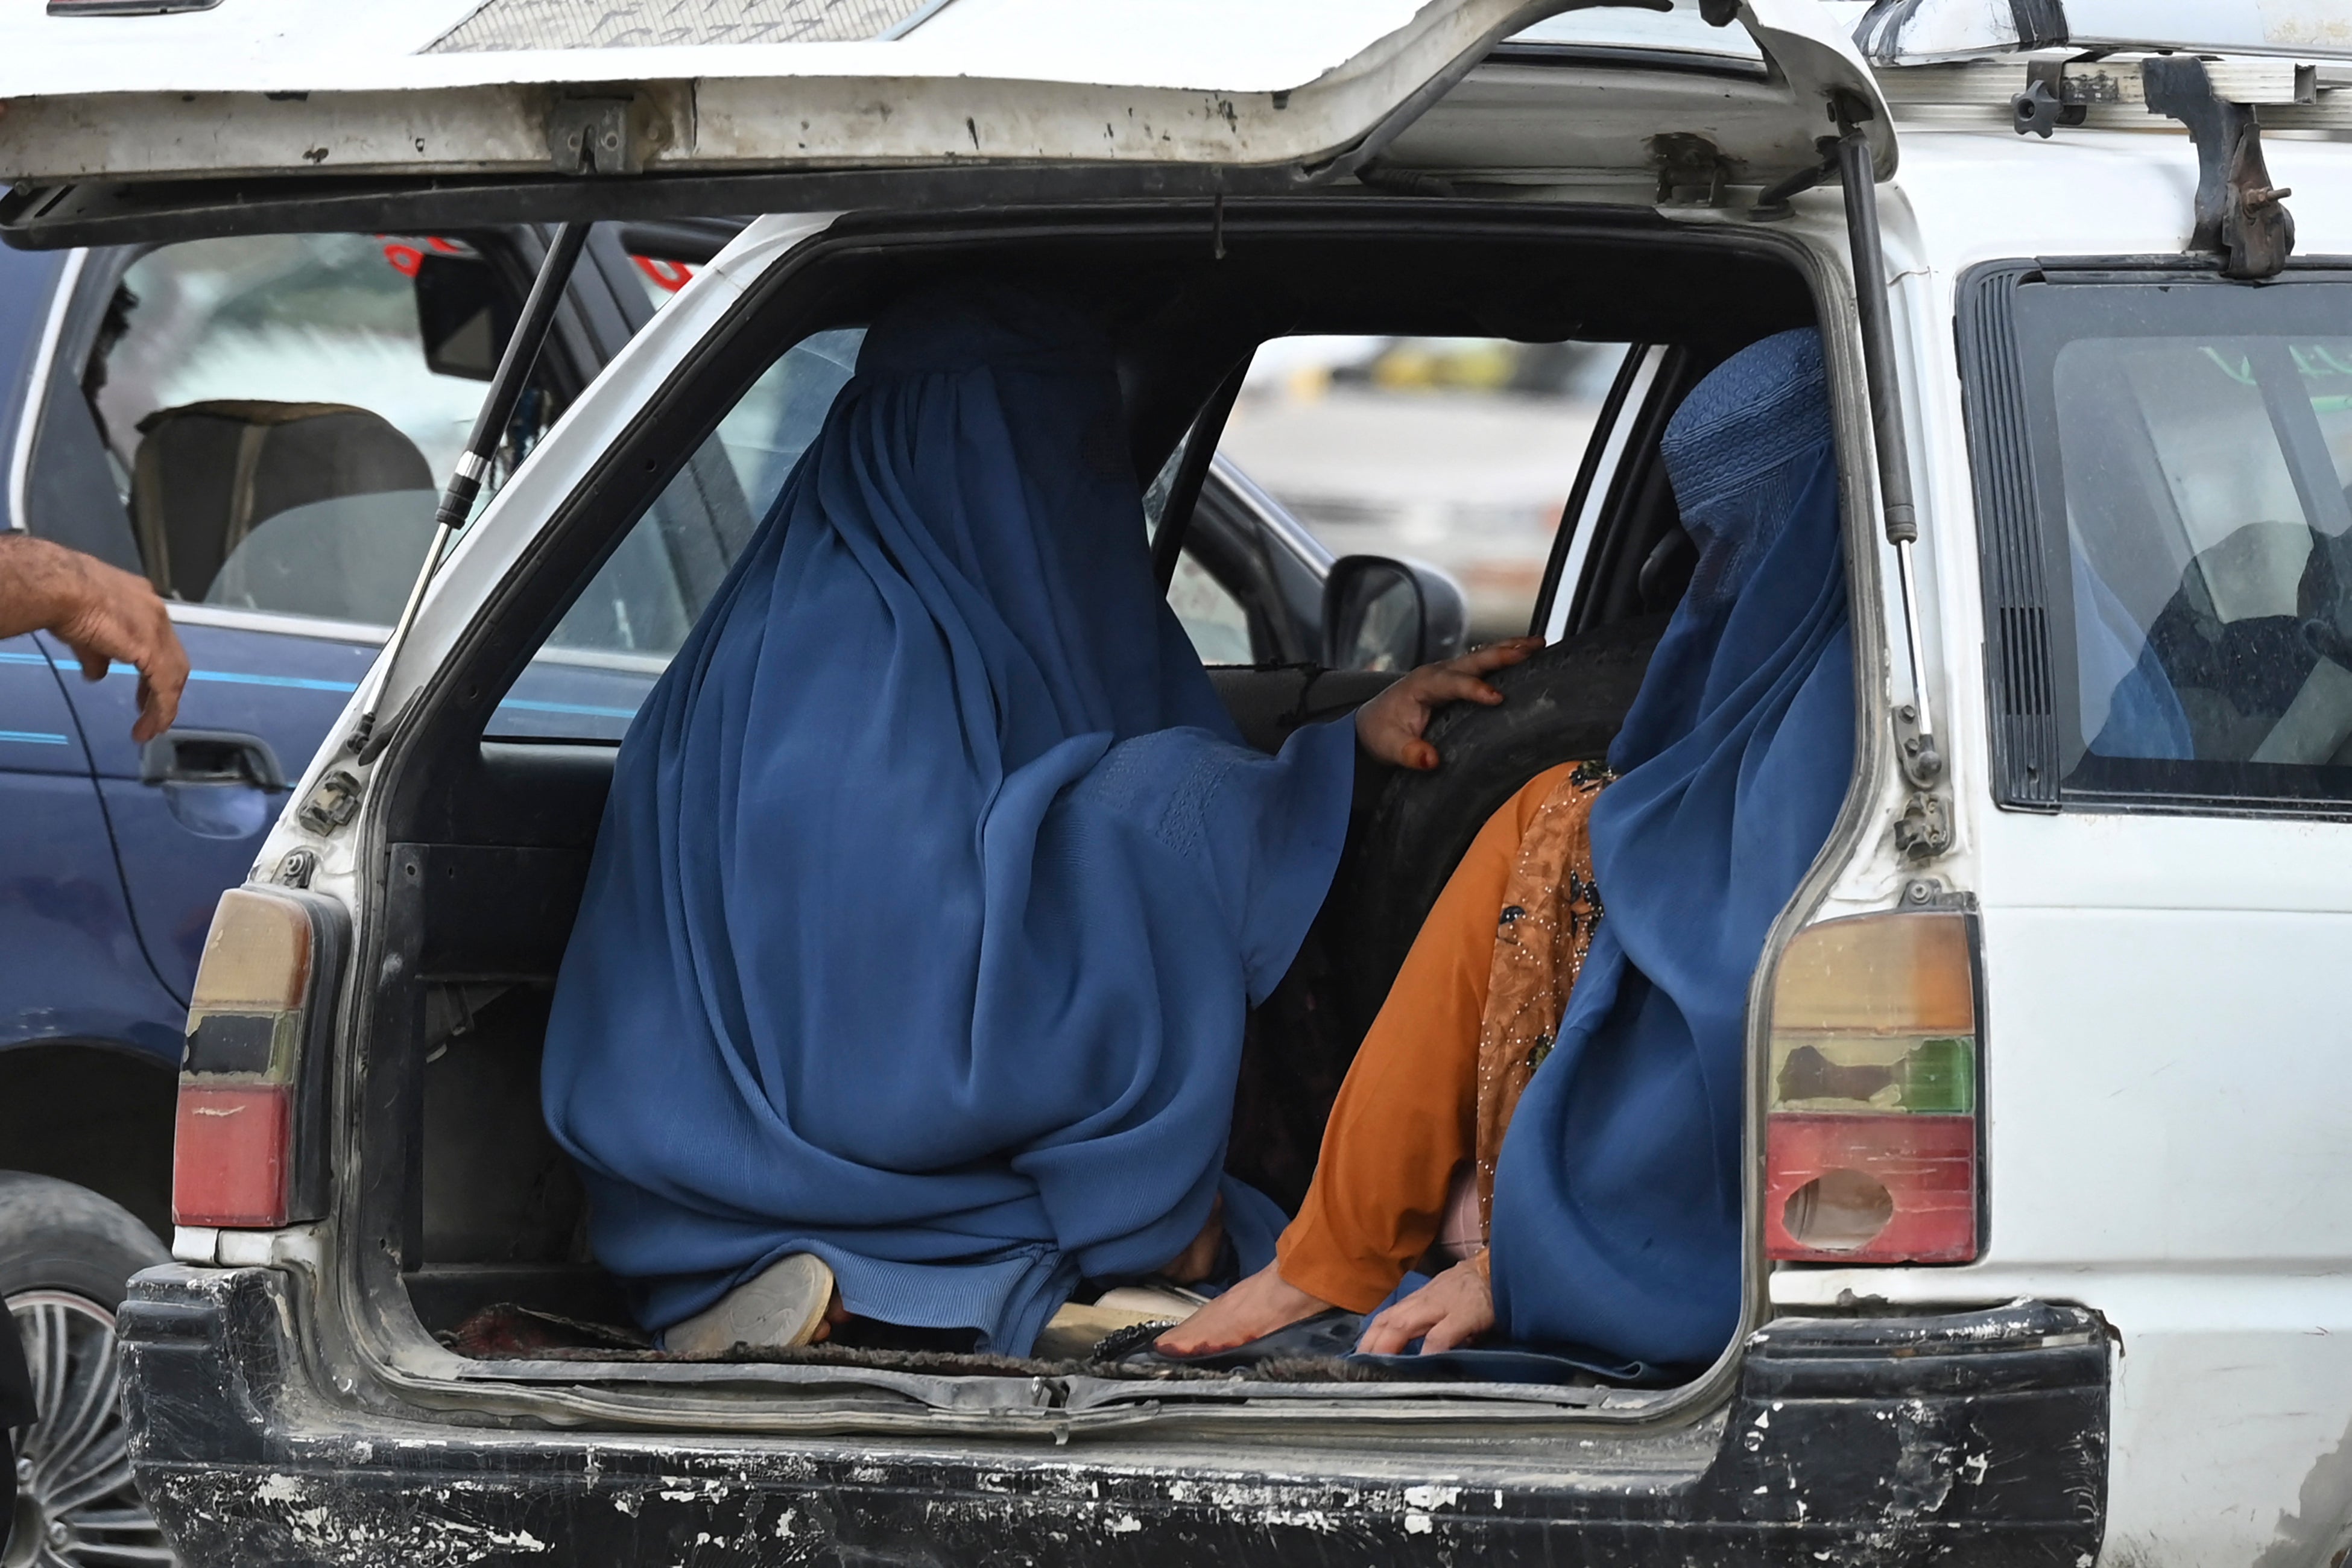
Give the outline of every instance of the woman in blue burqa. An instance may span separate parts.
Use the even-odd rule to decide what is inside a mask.
[[[803,1342],[846,1318],[976,1333],[979,1349],[1021,1355],[1081,1280],[1207,1279],[1222,1257],[1253,1269],[1270,1258],[1280,1211],[1222,1173],[1246,1010],[1281,978],[1328,890],[1345,833],[1357,747],[1408,766],[1436,764],[1421,728],[1444,700],[1500,700],[1478,676],[1528,651],[1517,642],[1413,672],[1349,721],[1301,727],[1275,757],[1245,749],[1153,577],[1109,338],[1084,309],[1006,285],[927,290],[874,321],[850,379],[762,526],[637,716],[621,748],[590,878],[553,999],[541,1085],[548,1123],[583,1173],[594,1255],[628,1287],[641,1321],[682,1350]]]
[[[1853,675],[1828,385],[1818,333],[1801,328],[1743,349],[1702,380],[1671,418],[1660,450],[1697,563],[1608,756],[1542,773],[1487,822],[1439,898],[1342,1087],[1309,1194],[1270,1264],[1159,1341],[1168,1353],[1213,1355],[1283,1338],[1298,1322],[1339,1329],[1369,1353],[1448,1352],[1481,1342],[1515,1349],[1456,1355],[1462,1373],[1513,1377],[1519,1363],[1580,1368],[1616,1380],[1675,1379],[1713,1360],[1737,1329],[1740,1302],[1747,996],[1768,931],[1822,849],[1850,784],[1854,733]],[[1414,1271],[1433,1249],[1458,1259],[1429,1279]]]

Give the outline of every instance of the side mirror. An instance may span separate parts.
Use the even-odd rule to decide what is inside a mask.
[[[1326,580],[1323,602],[1323,663],[1329,668],[1402,672],[1423,663],[1453,658],[1465,650],[1467,627],[1466,598],[1458,584],[1444,572],[1423,563],[1368,555],[1350,555],[1335,562]]]
[[[436,374],[486,382],[491,379],[519,313],[507,289],[502,289],[492,265],[478,258],[428,253],[422,258],[413,280],[419,328],[427,368]]]

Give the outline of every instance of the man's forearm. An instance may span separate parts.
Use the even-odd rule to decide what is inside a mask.
[[[73,614],[86,592],[86,576],[74,554],[61,547],[18,531],[0,532],[0,639],[58,625]]]
[[[139,714],[131,734],[142,743],[164,731],[174,720],[189,666],[165,605],[146,579],[65,547],[20,533],[0,532],[0,637],[13,637],[37,629],[46,631],[65,643],[87,679],[103,679],[117,662],[130,664],[139,670]]]

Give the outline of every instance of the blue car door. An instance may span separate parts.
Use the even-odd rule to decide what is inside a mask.
[[[33,637],[0,640],[0,1049],[46,1041],[99,1040],[138,1047],[176,1059],[181,1045],[171,1003],[142,949],[125,899],[88,752],[55,669]],[[0,426],[13,453],[31,411],[45,345],[68,269],[63,256],[0,249]],[[0,502],[0,523],[21,529],[23,491],[13,485]]]
[[[87,751],[56,672],[31,636],[0,640],[0,1048],[43,1040],[102,1040],[131,1044],[176,1061],[182,1046],[173,1005],[143,952],[123,892]]]
[[[28,463],[28,526],[145,575],[167,599],[193,668],[174,729],[142,747],[129,741],[136,676],[125,667],[87,682],[64,647],[50,645],[94,772],[138,934],[162,982],[184,1002],[219,892],[245,879],[263,836],[378,654],[426,548],[438,487],[460,448],[541,241],[529,230],[457,236],[284,235],[219,239],[81,255],[56,343]],[[642,288],[616,301],[607,271],[628,264],[609,238],[595,246],[500,454],[502,476],[646,313]]]

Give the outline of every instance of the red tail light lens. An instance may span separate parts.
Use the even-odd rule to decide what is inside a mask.
[[[267,1228],[317,1215],[323,1176],[317,1131],[323,1097],[323,1071],[310,1071],[317,996],[340,949],[340,910],[320,897],[287,889],[240,888],[226,892],[218,904],[194,986],[178,1098],[173,1179],[173,1217],[180,1226]]]
[[[184,1079],[178,1097],[173,1205],[177,1224],[235,1227],[273,1227],[287,1223],[290,1207],[287,1181],[291,1125],[289,1093],[285,1086],[267,1083],[207,1086]]]
[[[1811,1261],[1951,1263],[1977,1256],[1979,1178],[1979,1061],[1970,917],[1955,911],[1873,915],[1824,922],[1800,932],[1781,957],[1775,977],[1767,1105],[1766,1242],[1771,1258]]]

